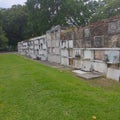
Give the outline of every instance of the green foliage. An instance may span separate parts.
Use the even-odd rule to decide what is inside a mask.
[[[85,3],[81,0],[36,0],[38,1],[32,0],[28,0],[26,4],[27,7],[29,12],[29,28],[30,26],[33,33],[33,35],[43,34],[44,33],[52,26],[58,25],[58,24],[62,26],[71,25],[77,25],[75,26],[81,25],[85,25],[88,21],[89,15],[90,15],[86,5],[83,4]]]
[[[106,81],[103,82],[103,86],[100,86],[102,82],[102,79],[94,80],[94,82],[90,81],[84,81],[65,71],[61,71],[57,69],[51,68],[34,61],[15,55],[11,54],[2,54],[0,57],[0,120],[91,120],[94,114],[98,120],[119,120],[120,114],[119,115],[120,101],[120,84],[109,80],[108,82]]]
[[[7,46],[8,40],[6,36],[5,35],[5,34],[2,29],[2,26],[0,24],[0,50],[5,48]]]
[[[65,22],[65,24],[66,24],[70,25],[69,24],[77,26],[84,25],[88,22],[89,14],[89,10],[88,10],[86,5],[83,4],[85,3],[81,1],[83,0],[71,0],[67,1],[69,0],[64,0],[63,3],[63,4],[60,11],[60,15],[61,15],[60,18],[62,15]],[[63,14],[64,12],[64,15],[61,14]]]
[[[92,23],[93,22],[107,18],[109,18],[116,15],[120,15],[120,0],[100,0],[99,3],[99,4],[98,8],[97,8],[95,13],[93,15],[91,19]]]
[[[12,46],[16,46],[18,44],[16,43],[24,39],[25,33],[25,29],[27,22],[27,12],[25,7],[20,5],[13,5],[15,6],[11,6],[13,7],[9,9],[2,9],[1,12],[2,17],[1,15],[1,17],[3,28],[6,34],[6,35],[9,39],[8,45]]]
[[[30,28],[31,32],[30,30],[31,36],[43,35],[42,34],[46,32],[46,30],[50,28],[50,24],[49,22],[50,18],[49,20],[50,15],[48,10],[47,10],[49,6],[48,5],[48,0],[44,1],[44,0],[41,2],[41,0],[36,1],[34,0],[28,0],[26,4],[26,5],[28,9],[29,15],[28,28]]]

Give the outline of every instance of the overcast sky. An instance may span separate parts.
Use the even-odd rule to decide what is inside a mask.
[[[19,4],[23,5],[27,0],[0,0],[0,8],[9,8],[13,5]]]

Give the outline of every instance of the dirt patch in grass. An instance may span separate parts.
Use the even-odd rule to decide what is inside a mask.
[[[105,87],[105,88],[119,86],[120,84],[120,82],[115,81],[110,79],[104,78],[106,77],[103,77],[99,78],[87,81],[92,85],[101,87]]]

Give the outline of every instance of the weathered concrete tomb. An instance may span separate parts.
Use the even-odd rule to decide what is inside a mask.
[[[84,27],[63,27],[57,26],[53,27],[49,30],[46,33],[46,35],[29,39],[18,43],[18,53],[22,55],[25,55],[33,59],[46,60],[50,62],[53,62],[58,63],[65,66],[69,66],[73,68],[82,70],[88,72],[92,72],[94,71],[99,72],[103,74],[108,78],[114,79],[115,80],[120,81],[120,16],[115,16],[115,17],[108,19],[103,20],[95,23],[91,23],[91,24]]]

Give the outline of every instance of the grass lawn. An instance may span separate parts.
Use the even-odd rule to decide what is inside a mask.
[[[76,77],[76,76],[71,73],[67,71],[62,71],[58,69],[48,67],[39,63],[35,61],[30,60],[21,56],[13,54],[1,54],[0,57],[0,120],[92,120],[92,116],[95,115],[97,118],[97,120],[120,120],[120,83],[109,80],[109,82],[103,78],[95,80],[86,81]]]

